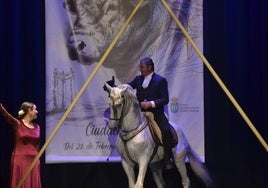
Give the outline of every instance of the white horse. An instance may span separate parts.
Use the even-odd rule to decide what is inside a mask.
[[[116,87],[112,87],[107,84],[105,84],[109,93],[110,119],[108,125],[110,129],[119,129],[119,134],[116,143],[116,147],[120,155],[123,168],[128,178],[129,188],[142,188],[143,186],[144,180],[148,165],[149,165],[155,182],[158,188],[165,188],[165,182],[162,173],[162,165],[164,153],[163,147],[156,143],[150,131],[147,119],[143,112],[141,112],[139,104],[134,91],[130,85],[123,84]],[[206,187],[212,186],[212,181],[206,169],[195,152],[191,148],[185,136],[176,124],[172,124],[177,133],[178,139],[178,144],[173,150],[173,154],[174,162],[181,176],[183,188],[190,188],[190,181],[188,177],[185,162],[186,156],[188,157],[190,165],[195,175],[201,179],[205,183]],[[138,176],[136,178],[134,169],[135,165],[138,165]]]

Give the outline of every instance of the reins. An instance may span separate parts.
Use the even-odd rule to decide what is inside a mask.
[[[137,135],[143,130],[144,130],[147,125],[148,127],[148,123],[144,123],[143,125],[138,127],[138,129],[136,128],[131,131],[128,131],[128,134],[124,134],[125,132],[120,129],[119,135],[123,142],[126,143]],[[133,131],[136,129],[136,130],[134,133]]]
[[[127,157],[135,164],[137,164],[131,157],[127,146],[127,142],[134,138],[137,135],[146,128],[149,124],[148,122],[144,123],[142,126],[138,126],[141,127],[134,132],[130,134],[123,135],[123,132],[121,131],[120,130],[119,135],[122,140],[124,144],[124,148],[126,152]],[[151,161],[156,153],[158,148],[158,145],[156,145],[152,154],[150,160]]]

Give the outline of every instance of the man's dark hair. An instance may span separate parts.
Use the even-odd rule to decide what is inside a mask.
[[[150,66],[151,66],[153,72],[154,70],[154,63],[152,59],[148,57],[144,57],[146,58],[142,58],[140,61],[140,62],[145,63],[147,67]]]

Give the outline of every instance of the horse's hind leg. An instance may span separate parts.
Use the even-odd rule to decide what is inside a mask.
[[[123,167],[128,179],[129,188],[134,188],[135,186],[135,176],[134,165],[131,165],[127,163],[124,159],[122,159],[122,163],[121,161]]]
[[[174,162],[181,176],[183,188],[189,188],[190,186],[190,181],[187,175],[187,171],[185,163],[185,158],[187,153],[185,149],[181,149],[181,150],[177,148],[175,148],[174,158]]]
[[[157,186],[157,188],[163,188],[165,187],[165,183],[162,173],[162,162],[160,161],[152,163],[149,166],[153,176],[153,178]]]

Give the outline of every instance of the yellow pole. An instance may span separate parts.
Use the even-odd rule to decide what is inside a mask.
[[[165,1],[163,0],[161,0],[163,4],[172,17],[175,21],[183,33],[184,35],[193,47],[204,63],[214,77],[225,93],[231,101],[250,128],[258,139],[268,153],[268,145],[256,129],[253,124],[242,109],[238,103],[234,98],[227,88],[221,80],[217,74],[197,46],[187,32],[176,16]]]
[[[19,182],[17,186],[17,188],[20,188],[25,180],[28,176],[31,171],[45,150],[54,137],[65,120],[85,90],[88,86],[91,81],[105,60],[117,42],[131,20],[139,8],[143,1],[144,0],[140,0],[125,23],[120,30],[100,60],[97,64],[95,68],[89,77],[76,96],[73,101],[67,109],[63,116],[60,120],[51,134],[43,146],[40,150],[38,154],[35,158],[31,165],[28,169],[25,174]]]

